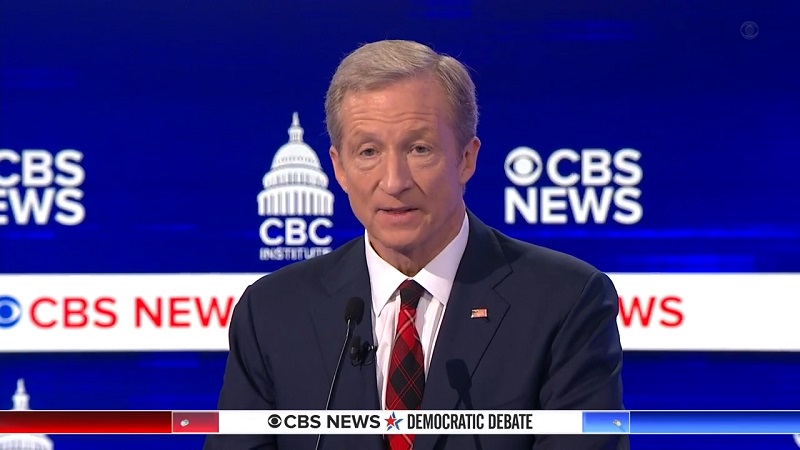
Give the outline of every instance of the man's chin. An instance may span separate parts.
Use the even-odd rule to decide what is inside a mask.
[[[372,242],[373,248],[377,246],[380,248],[396,253],[405,254],[413,251],[420,246],[419,240],[415,233],[405,233],[401,231],[384,231],[382,234],[377,236],[370,234]]]

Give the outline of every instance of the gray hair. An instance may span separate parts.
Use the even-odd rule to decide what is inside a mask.
[[[478,115],[475,86],[466,67],[455,58],[436,52],[427,46],[412,41],[396,40],[384,40],[363,45],[348,55],[342,60],[335,73],[328,89],[325,102],[326,122],[327,130],[333,146],[340,148],[342,137],[340,110],[345,95],[350,92],[361,92],[384,87],[394,82],[427,74],[434,75],[440,83],[449,104],[451,125],[460,150],[477,134]]]

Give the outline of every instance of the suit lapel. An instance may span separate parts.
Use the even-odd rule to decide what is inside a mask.
[[[355,327],[353,335],[361,338],[362,342],[373,342],[371,303],[371,292],[363,245],[363,238],[355,240],[338,261],[331,265],[323,276],[322,281],[329,296],[318,299],[312,307],[312,317],[327,379],[331,380],[340,355],[346,332],[346,323],[344,319],[345,308],[350,298],[355,297],[361,298],[365,304],[363,320]],[[350,362],[349,349],[343,360],[336,391],[331,404],[331,409],[341,409],[358,410],[366,409],[375,410],[379,409],[377,382],[374,364],[367,366],[355,366]],[[324,403],[320,403],[320,409],[324,409]]]
[[[470,379],[508,310],[510,305],[493,289],[512,272],[494,235],[489,228],[469,213],[470,227],[470,236],[456,276],[434,349],[422,403],[422,410],[452,410],[461,400],[464,407],[471,408],[469,399],[460,396],[470,386]],[[414,449],[433,449],[437,435],[417,435]],[[487,318],[471,318],[473,309],[486,310]]]

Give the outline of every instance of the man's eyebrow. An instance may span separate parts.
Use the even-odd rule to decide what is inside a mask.
[[[354,129],[348,137],[347,140],[350,143],[354,145],[366,141],[378,140],[376,135],[373,133],[365,130],[359,129]]]

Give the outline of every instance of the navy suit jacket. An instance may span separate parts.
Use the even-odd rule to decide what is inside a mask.
[[[531,410],[540,409],[563,410],[623,409],[621,376],[622,354],[617,326],[618,298],[610,279],[593,267],[567,255],[510,238],[485,225],[469,212],[470,230],[467,244],[442,321],[426,381],[422,410]],[[344,311],[350,297],[364,298],[367,310],[353,334],[373,343],[370,282],[365,257],[363,236],[328,254],[281,268],[250,285],[235,308],[230,328],[230,350],[218,405],[219,410],[323,410],[346,331]],[[576,450],[629,448],[626,436],[562,435],[417,435],[414,450],[464,449],[555,449]],[[375,365],[355,366],[345,359],[330,410],[381,410]],[[208,435],[205,450],[314,449],[315,435],[281,435],[235,436]],[[381,435],[323,435],[322,449],[385,449]],[[487,319],[470,319],[472,308],[486,308]]]

